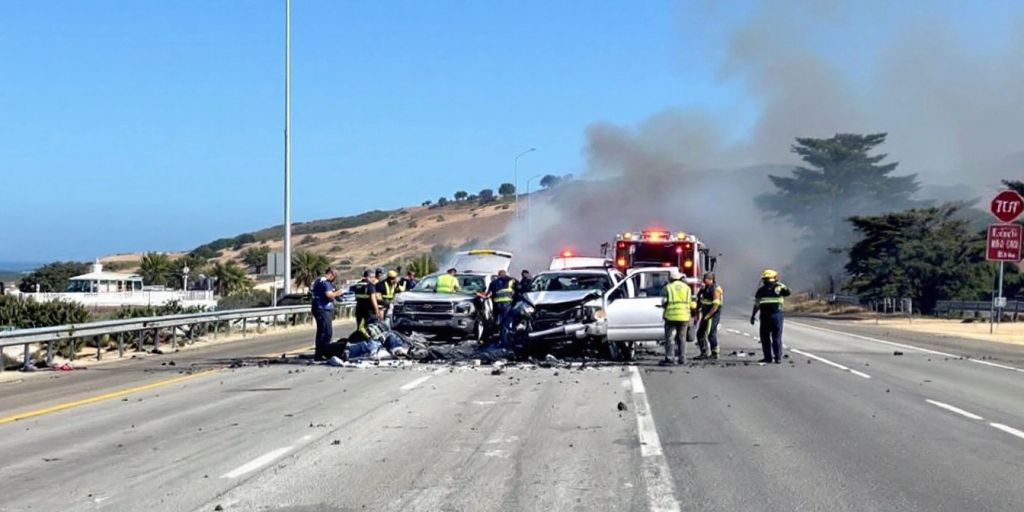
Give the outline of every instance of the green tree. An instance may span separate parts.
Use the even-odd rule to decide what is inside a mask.
[[[297,287],[308,289],[311,285],[319,276],[323,274],[330,265],[330,260],[325,255],[309,251],[297,251],[293,254],[292,261],[292,277]]]
[[[208,264],[208,260],[194,251],[180,257],[172,260],[170,266],[171,271],[167,281],[167,285],[176,288],[183,288],[184,268],[189,267],[189,277],[190,283],[196,279],[201,274],[206,272]],[[194,288],[191,283],[188,288]]]
[[[225,296],[251,288],[252,282],[248,277],[244,268],[239,265],[233,260],[230,260],[225,263],[215,262],[210,270],[210,274],[215,280],[215,290],[218,295]]]
[[[266,269],[267,263],[267,257],[270,251],[269,247],[265,245],[260,245],[262,246],[247,248],[242,254],[242,262],[254,270],[252,271],[256,274],[260,274]]]
[[[478,195],[480,204],[486,204],[494,201],[495,196],[493,190],[488,188],[489,189],[484,189],[480,191]]]
[[[552,188],[556,186],[561,182],[562,178],[554,175],[548,174],[541,178],[540,185],[544,188]]]
[[[757,198],[758,205],[763,209],[785,219],[805,231],[805,235],[815,246],[824,248],[835,247],[845,244],[852,234],[847,219],[856,215],[869,215],[908,208],[915,205],[910,197],[920,188],[915,175],[891,176],[899,163],[881,163],[887,158],[886,154],[870,154],[885,141],[887,133],[865,134],[838,134],[828,139],[808,138],[797,138],[791,149],[808,165],[794,168],[792,176],[768,176],[777,191]]]
[[[148,252],[142,258],[139,272],[146,284],[150,285],[163,286],[168,285],[174,274],[180,272],[181,268],[174,268],[172,261],[168,255],[164,253],[154,252]]]
[[[1014,180],[1002,180],[1002,183],[1009,189],[1013,190],[1022,195],[1024,195],[1024,181]]]
[[[437,271],[439,266],[437,261],[433,255],[429,254],[424,254],[417,257],[405,265],[406,269],[413,272],[418,276],[424,276]]]
[[[455,192],[454,196],[453,196],[456,201],[461,201],[465,200],[468,197],[469,193],[463,190],[458,190],[460,191]]]
[[[949,204],[939,207],[913,209],[873,216],[854,217],[850,220],[859,239],[849,250],[846,268],[851,277],[846,288],[872,301],[886,297],[911,297],[925,314],[933,310],[936,301],[954,299],[979,300],[985,298],[991,288],[992,270],[984,261],[984,234],[970,231],[968,221],[956,218],[960,205]]]
[[[442,207],[446,206],[449,202],[447,198],[442,196],[436,202],[437,206]]]
[[[34,270],[22,278],[19,284],[19,288],[22,292],[29,293],[36,292],[37,284],[40,292],[63,292],[68,288],[69,278],[89,272],[89,264],[85,263],[68,261],[59,261],[45,265]]]
[[[506,197],[513,196],[516,192],[516,188],[514,184],[505,182],[501,184],[498,189],[499,195]]]

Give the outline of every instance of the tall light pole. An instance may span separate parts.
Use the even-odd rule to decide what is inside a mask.
[[[290,137],[291,89],[290,35],[290,10],[291,0],[285,0],[285,93],[284,136],[284,260],[283,293],[288,295],[291,290],[291,203],[290,199],[291,187],[290,155],[291,150]]]
[[[526,185],[526,192],[528,201],[527,216],[528,237],[532,240],[532,195],[530,192],[530,184],[532,180],[537,179],[543,176],[539,174],[528,178]]]
[[[514,218],[517,223],[519,218],[518,211],[518,195],[519,190],[518,183],[518,159],[523,156],[531,152],[536,151],[536,148],[532,147],[523,151],[515,156],[514,161],[514,186],[515,190],[514,195]]]

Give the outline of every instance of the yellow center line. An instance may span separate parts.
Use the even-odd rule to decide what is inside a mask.
[[[93,403],[134,393],[145,391],[164,386],[189,380],[207,374],[222,371],[222,367],[200,371],[190,374],[162,380],[146,384],[123,389],[82,399],[67,402],[35,410],[14,414],[4,417],[0,417],[0,425],[69,409]]]

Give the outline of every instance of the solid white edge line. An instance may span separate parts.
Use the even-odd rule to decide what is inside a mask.
[[[880,339],[816,326],[794,321],[786,321],[790,324],[793,324],[811,329],[842,335],[911,350],[914,350],[940,356],[959,359],[963,357],[960,356],[948,353]],[[1007,365],[1000,364],[968,357],[964,357],[968,361],[989,366],[1012,371],[1024,373],[1024,369]]]
[[[867,374],[847,367],[821,357],[798,349],[790,348],[789,350],[792,352],[803,355],[839,369],[853,374],[862,378],[869,379],[872,377]]]
[[[637,419],[638,436],[641,444],[641,455],[643,476],[647,493],[649,509],[652,512],[678,512],[682,509],[675,495],[675,491],[670,468],[667,463],[653,417],[639,370],[636,366],[630,366],[630,381],[632,388],[633,404]]]
[[[1024,439],[1024,431],[1019,430],[1000,423],[989,423],[990,426],[1019,438]]]
[[[221,476],[221,478],[233,479],[251,472],[255,471],[279,458],[292,449],[294,447],[288,446],[271,451]]]
[[[951,412],[955,413],[973,420],[983,420],[984,418],[976,414],[970,412],[945,403],[929,399],[925,399],[926,402]]]
[[[416,379],[400,387],[400,391],[406,391],[411,390],[422,384],[431,378],[432,376],[428,375]]]

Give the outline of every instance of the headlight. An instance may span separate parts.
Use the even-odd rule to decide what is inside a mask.
[[[535,311],[534,307],[529,304],[525,302],[520,302],[516,307],[516,312],[518,316],[524,318],[528,318],[532,316]]]
[[[592,308],[591,313],[592,317],[597,320],[601,320],[606,318],[606,312],[604,308]]]
[[[472,303],[468,302],[462,302],[455,305],[455,314],[469,314],[473,312],[473,307]]]

